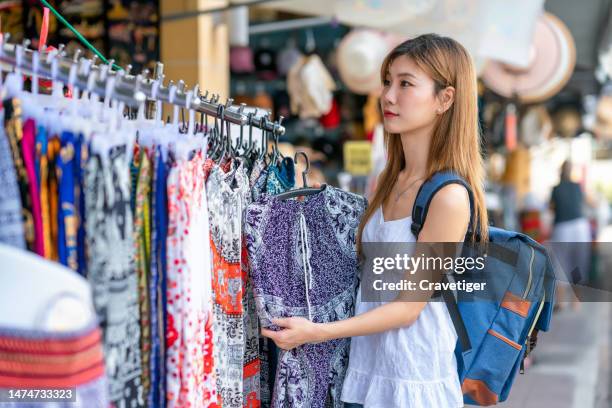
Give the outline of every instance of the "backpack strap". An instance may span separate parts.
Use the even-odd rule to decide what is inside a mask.
[[[473,231],[474,215],[474,202],[473,193],[468,183],[461,177],[452,171],[436,172],[430,179],[425,181],[420,187],[415,200],[412,211],[412,223],[411,228],[412,232],[417,238],[423,226],[432,200],[435,194],[441,189],[447,185],[452,184],[459,184],[464,186],[468,192],[470,207],[470,221],[468,227],[468,235]]]
[[[417,240],[426,218],[429,207],[434,196],[440,189],[449,184],[459,184],[464,186],[468,192],[470,204],[470,219],[468,227],[468,235],[473,231],[474,215],[474,203],[473,194],[471,188],[465,180],[454,172],[448,171],[436,173],[422,184],[417,194],[412,212],[412,222],[411,229]],[[471,350],[471,343],[462,317],[459,311],[457,303],[453,293],[444,289],[441,293],[441,295],[446,305],[462,348],[463,353]],[[448,283],[448,277],[444,273],[442,281]]]

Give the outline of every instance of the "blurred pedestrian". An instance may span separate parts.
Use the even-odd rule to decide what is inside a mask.
[[[590,266],[590,248],[591,236],[590,223],[584,214],[585,196],[580,185],[571,179],[572,165],[568,159],[562,165],[560,171],[560,183],[553,188],[550,201],[550,207],[554,213],[554,224],[550,241],[556,243],[562,243],[553,246],[554,252],[564,273],[567,277],[570,284],[574,285],[587,284]],[[557,301],[560,308],[565,307],[565,285],[561,284],[558,288],[557,295]],[[579,304],[576,298],[573,304],[574,309],[579,309]]]

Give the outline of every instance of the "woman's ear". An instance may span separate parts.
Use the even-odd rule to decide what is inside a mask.
[[[449,86],[439,92],[438,96],[440,104],[440,109],[442,113],[448,110],[452,105],[454,101],[455,93],[455,87]]]

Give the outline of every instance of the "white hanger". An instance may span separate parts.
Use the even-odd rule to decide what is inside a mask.
[[[108,75],[108,66],[102,66],[100,72],[102,81],[106,80],[105,81],[105,92],[103,102],[101,106],[100,115],[100,121],[103,122],[110,121],[109,115],[110,117],[111,100],[114,89],[115,77]]]
[[[23,58],[23,49],[24,49],[22,45],[16,45],[15,48],[15,62],[16,60],[15,69],[15,74],[17,75],[19,86],[19,91],[23,91],[24,82],[21,70]]]
[[[178,130],[179,109],[178,105],[173,105],[173,118],[172,123],[174,127]],[[174,101],[175,96],[178,88],[178,86],[174,86],[174,92],[171,99],[170,103],[172,104]],[[179,81],[179,85],[180,85],[182,81]]]
[[[76,64],[72,64],[70,67],[68,79],[67,84],[73,91],[73,97],[69,101],[69,106],[67,110],[63,116],[62,114],[64,129],[69,130],[76,131],[75,126],[77,119],[77,104],[78,90],[75,86],[76,76],[77,72],[77,68]]]
[[[16,59],[15,72],[7,77],[6,86],[9,95],[18,97],[23,101],[22,106],[22,113],[25,118],[33,118],[38,122],[44,122],[44,113],[43,106],[38,102],[36,94],[33,94],[24,90],[24,82],[22,73],[22,69],[24,46],[20,45],[15,45],[15,55]],[[37,71],[39,64],[39,56],[37,52],[34,52],[33,57],[33,71]],[[32,81],[37,83],[37,75],[32,75]],[[24,44],[29,44],[29,41],[24,41]]]
[[[197,84],[193,90],[187,92],[186,105],[188,109],[189,114],[188,119],[188,135],[192,136],[194,134],[195,124],[195,112],[192,106],[192,99],[195,93],[197,98],[199,88]]]
[[[33,96],[34,95],[38,95],[39,91],[39,83],[38,78],[39,62],[40,56],[38,52],[37,51],[33,51],[32,56],[32,89],[31,87]]]
[[[152,91],[152,99],[156,101],[155,120],[156,122],[160,122],[162,119],[162,110],[163,106],[161,100],[157,100],[157,96],[158,90],[160,86],[163,82],[164,77],[163,75],[159,78],[155,79],[153,84]]]
[[[71,118],[71,124],[75,133],[81,133],[86,140],[89,140],[93,131],[94,125],[94,121],[91,117],[91,109],[88,99],[79,98],[79,92],[81,92],[76,83],[76,78],[79,71],[90,72],[90,61],[83,59],[71,67],[68,84],[73,90],[73,98],[72,98],[68,116]],[[77,53],[74,58],[77,59],[79,54]],[[85,91],[82,92],[84,95]]]
[[[52,88],[52,96],[58,99],[63,97],[63,87],[58,78],[59,62],[56,57],[61,56],[61,52],[55,51],[51,55],[51,66]]]
[[[154,144],[159,144],[156,136],[156,131],[160,126],[159,119],[161,116],[160,109],[161,111],[161,101],[157,101],[157,96],[161,81],[158,79],[154,79],[152,83],[152,87],[151,98],[155,101],[156,105],[155,113],[155,117],[153,120],[151,135],[153,145]]]

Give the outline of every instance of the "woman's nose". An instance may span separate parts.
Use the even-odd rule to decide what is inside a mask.
[[[388,104],[395,104],[396,100],[395,93],[392,87],[389,87],[383,91],[383,101]]]

